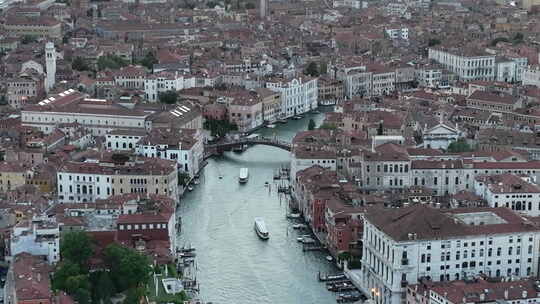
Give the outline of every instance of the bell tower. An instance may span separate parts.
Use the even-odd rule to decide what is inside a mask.
[[[54,44],[51,42],[47,42],[45,47],[46,65],[45,91],[48,93],[50,89],[54,87],[55,82],[56,66],[56,52]]]

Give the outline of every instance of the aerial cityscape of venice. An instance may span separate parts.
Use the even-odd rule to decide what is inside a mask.
[[[540,303],[540,0],[0,0],[0,304],[521,304]]]

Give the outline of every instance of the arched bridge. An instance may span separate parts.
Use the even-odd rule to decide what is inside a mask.
[[[239,147],[246,145],[263,145],[276,147],[290,152],[292,149],[292,143],[278,139],[277,138],[259,137],[252,138],[248,137],[242,137],[244,138],[231,139],[212,144],[205,145],[205,159],[212,156],[234,148]]]

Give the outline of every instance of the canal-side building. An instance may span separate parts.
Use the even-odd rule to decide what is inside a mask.
[[[337,166],[337,157],[338,153],[336,143],[337,145],[337,138],[343,135],[339,130],[331,130],[317,129],[319,130],[308,131],[297,133],[292,142],[293,146],[291,160],[291,172],[290,170],[291,179],[295,178],[297,172],[316,165],[333,170],[336,170]]]
[[[325,202],[333,198],[335,192],[339,190],[339,183],[337,174],[334,170],[317,165],[313,165],[298,172],[293,182],[293,193],[299,209],[305,220],[315,232],[325,232]]]
[[[104,199],[112,195],[128,193],[143,193],[162,194],[174,198],[178,198],[178,172],[176,162],[155,158],[134,157],[125,159],[121,156],[117,159],[99,159],[80,162],[69,161],[61,165],[57,173],[58,200],[62,203],[67,202],[80,203],[93,202],[97,199]]]
[[[473,279],[459,280],[447,282],[435,282],[424,280],[417,284],[411,285],[407,288],[407,298],[406,303],[411,304],[444,303],[461,303],[465,301],[470,304],[491,303],[514,303],[518,304],[533,303],[538,303],[540,300],[540,286],[534,278],[519,280],[512,280],[506,281],[492,280],[481,277],[477,277]]]
[[[192,177],[199,172],[203,160],[204,154],[203,136],[198,130],[192,129],[170,130],[158,129],[154,129],[136,143],[135,147],[135,153],[141,156],[154,158],[155,157],[176,162],[180,171],[187,173]]]
[[[175,253],[177,240],[177,226],[175,212],[176,205],[174,200],[166,196],[147,195],[132,197],[126,204],[135,204],[137,208],[134,212],[124,212],[117,217],[116,224],[116,241],[128,243],[135,248],[142,247],[147,251],[156,251],[156,256],[161,253],[164,257],[171,256]],[[169,251],[164,252],[159,252],[164,249]]]
[[[318,79],[307,76],[304,76],[299,78],[278,78],[274,77],[266,79],[265,87],[273,91],[281,93],[281,114],[280,118],[288,118],[308,112],[317,108],[318,106]]]
[[[362,269],[355,272],[358,276],[362,290],[378,303],[405,303],[407,286],[423,278],[439,281],[457,280],[483,274],[489,277],[523,278],[537,275],[539,254],[540,226],[506,208],[471,208],[446,210],[436,209],[420,203],[407,208],[376,208],[368,210],[364,217],[364,223]]]

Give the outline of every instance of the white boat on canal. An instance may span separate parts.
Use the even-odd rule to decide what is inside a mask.
[[[255,218],[255,221],[254,228],[257,234],[261,239],[265,240],[269,239],[269,233],[266,227],[266,225],[263,218],[257,217],[259,218]]]
[[[248,168],[242,168],[240,169],[239,178],[239,182],[241,183],[245,183],[247,182],[249,177],[249,173]]]

